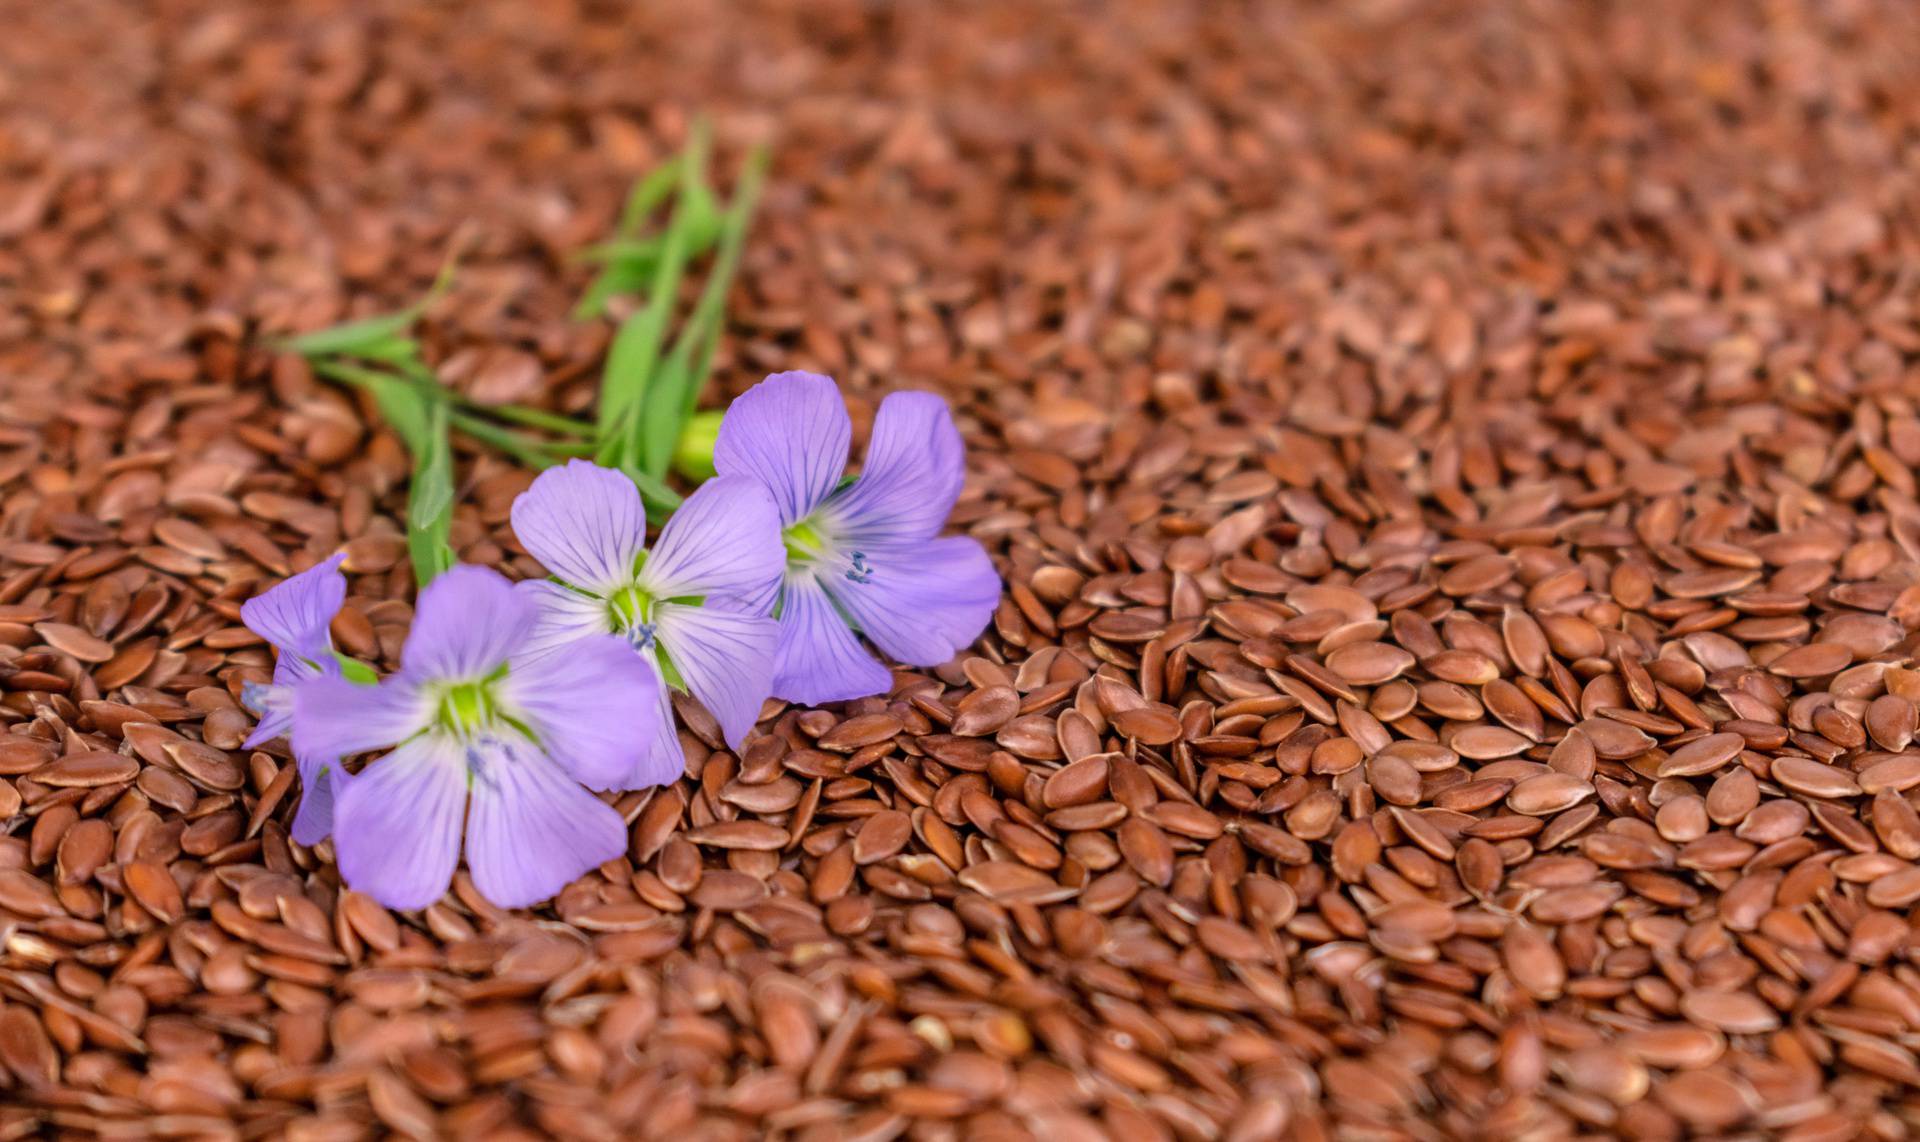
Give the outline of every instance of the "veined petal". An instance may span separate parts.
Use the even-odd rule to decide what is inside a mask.
[[[459,858],[461,830],[467,799],[467,772],[460,743],[442,735],[426,735],[410,741],[367,767],[342,789],[335,805],[334,844],[340,874],[348,886],[371,896],[388,907],[402,910],[421,909],[439,900],[447,890]]]
[[[758,719],[761,706],[771,692],[775,650],[779,639],[778,623],[770,618],[706,606],[662,604],[657,612],[657,642],[694,695],[719,722],[728,745],[736,751]]]
[[[288,579],[241,605],[242,622],[284,654],[292,652],[315,660],[327,655],[330,649],[328,626],[340,609],[346,594],[346,579],[339,569],[346,556],[341,552]]]
[[[830,498],[823,511],[841,538],[841,546],[857,548],[929,539],[941,532],[964,482],[964,447],[945,400],[931,393],[902,392],[886,396],[877,413],[866,458],[859,479]]]
[[[256,727],[243,744],[247,749],[255,748],[287,734],[291,728],[294,688],[304,682],[323,676],[339,676],[342,672],[339,664],[329,649],[321,659],[311,660],[297,653],[282,650],[275,666],[272,684],[258,688],[256,698],[250,699],[243,693],[243,703],[254,709],[258,719]]]
[[[845,561],[821,572],[823,587],[854,617],[865,635],[887,654],[900,662],[921,666],[942,665],[980,636],[998,603],[1001,583],[984,548],[970,537],[954,536],[911,545],[877,547],[864,553],[864,561],[857,569]]]
[[[516,652],[516,660],[530,659],[569,646],[580,639],[611,633],[612,623],[607,602],[603,599],[584,595],[559,584],[545,580],[525,580],[515,584],[515,591],[534,601],[537,616],[531,630]]]
[[[360,685],[338,676],[314,678],[294,688],[291,743],[295,756],[334,759],[395,745],[415,736],[432,722],[432,702],[409,677],[391,676],[376,685]]]
[[[657,688],[657,697],[651,710],[634,710],[627,715],[629,728],[640,742],[642,751],[638,763],[613,787],[620,790],[635,790],[670,784],[686,774],[687,762],[685,751],[679,739],[668,686],[661,680]],[[639,656],[658,680],[658,669],[652,650]]]
[[[531,598],[515,591],[512,584],[495,570],[477,565],[460,565],[449,569],[420,591],[412,627],[402,651],[402,671],[416,679],[459,680],[479,678],[494,670],[522,648],[535,623],[539,609]]]
[[[668,521],[640,576],[641,585],[656,598],[727,596],[771,602],[774,588],[783,573],[786,560],[779,517],[769,493],[755,481],[741,476],[722,476],[706,483],[693,493]]]
[[[621,779],[639,765],[653,736],[646,727],[636,727],[633,720],[659,711],[660,675],[624,640],[610,634],[595,634],[576,640],[562,652],[515,659],[499,690],[502,699],[523,717],[548,755],[575,780],[596,789],[616,788]]]
[[[474,772],[465,850],[474,885],[485,898],[503,908],[527,907],[551,898],[562,888],[597,865],[620,856],[626,850],[627,832],[621,815],[583,789],[561,767],[527,742],[493,742],[475,749],[485,752]]]
[[[772,693],[783,700],[810,705],[887,693],[892,683],[892,673],[862,646],[812,572],[790,574],[784,589]]]
[[[553,574],[571,584],[603,594],[632,581],[636,558],[645,548],[646,515],[637,487],[630,478],[618,471],[575,458],[563,466],[547,469],[512,503],[510,513],[513,529],[521,544]]]
[[[315,845],[331,833],[337,797],[352,777],[336,762],[317,762],[297,761],[301,782],[301,799],[289,833],[295,842],[307,846]]]
[[[718,474],[750,477],[771,493],[783,525],[793,524],[808,515],[833,492],[847,464],[852,425],[837,385],[827,376],[797,371],[771,375],[734,401],[725,411],[713,456]]]

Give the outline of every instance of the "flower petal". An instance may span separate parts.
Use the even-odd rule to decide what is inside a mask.
[[[798,371],[771,375],[734,401],[724,414],[715,448],[714,463],[718,474],[751,477],[771,494],[784,526],[802,520],[832,493],[847,465],[852,425],[837,386],[829,377]]]
[[[498,667],[521,648],[536,623],[539,608],[530,596],[516,592],[511,583],[497,571],[477,565],[458,565],[446,571],[420,591],[413,624],[402,652],[402,672],[421,680],[462,680],[480,678]]]
[[[978,638],[997,606],[1002,585],[984,548],[970,537],[955,536],[909,545],[878,547],[865,552],[864,569],[856,571],[845,560],[821,573],[824,588],[858,622],[863,633],[888,655],[901,662],[921,666],[941,665]]]
[[[789,575],[783,594],[779,641],[775,656],[773,694],[783,700],[810,705],[887,693],[892,685],[892,673],[859,644],[859,640],[812,573]]]
[[[475,886],[486,899],[503,908],[527,907],[548,899],[595,866],[624,854],[627,844],[627,830],[619,813],[587,792],[547,756],[523,740],[478,747],[479,764],[474,769],[465,853]]]
[[[866,458],[859,479],[831,497],[823,511],[837,523],[843,546],[858,547],[925,540],[941,532],[964,482],[964,447],[945,400],[931,393],[903,392],[886,396],[877,413]]]
[[[709,606],[659,605],[656,640],[691,692],[719,722],[728,745],[736,751],[758,719],[761,707],[771,692],[774,657],[779,638],[779,624],[770,618]]]
[[[346,579],[339,569],[346,556],[341,552],[288,579],[241,605],[242,623],[270,643],[284,655],[291,652],[316,661],[330,653],[329,624],[341,608],[346,594]]]
[[[433,713],[431,701],[411,679],[392,675],[376,685],[355,684],[340,676],[314,678],[294,688],[291,744],[295,757],[340,758],[394,745],[410,738],[429,725]]]
[[[261,686],[251,702],[243,691],[243,704],[255,709],[258,719],[256,727],[243,744],[245,748],[252,749],[287,734],[291,728],[295,686],[320,676],[338,676],[342,673],[339,663],[328,649],[325,656],[315,661],[296,653],[282,652],[276,664],[271,685]]]
[[[625,640],[609,634],[576,639],[564,652],[515,659],[499,695],[523,716],[544,749],[574,780],[596,789],[616,788],[619,781],[640,764],[654,736],[649,727],[637,726],[635,720],[657,713],[662,684],[658,674]]]
[[[516,653],[516,659],[527,659],[569,646],[578,640],[611,633],[612,625],[607,603],[603,599],[583,595],[562,585],[546,580],[525,580],[515,584],[515,591],[534,601],[537,611],[533,627]]]
[[[769,493],[753,480],[738,475],[710,480],[693,493],[668,521],[639,578],[643,586],[658,599],[719,596],[754,600],[756,605],[770,606],[786,563],[779,518]]]
[[[337,797],[351,778],[336,762],[320,763],[297,761],[302,785],[300,802],[289,833],[295,842],[307,846],[314,846],[332,832]]]
[[[645,546],[646,515],[637,487],[630,478],[618,471],[575,458],[563,466],[547,469],[512,503],[510,513],[513,529],[521,544],[553,574],[573,585],[601,592],[631,582],[636,558]]]
[[[467,800],[467,771],[459,743],[441,735],[425,735],[405,744],[360,772],[340,793],[335,806],[334,845],[340,874],[348,886],[370,895],[387,907],[403,910],[424,908],[444,896],[458,861],[463,815]]]
[[[635,790],[669,784],[686,775],[688,759],[679,738],[669,688],[664,681],[659,681],[653,711],[634,710],[631,716],[642,745],[640,761],[613,787],[620,790]],[[658,680],[659,676],[653,654],[638,655]]]

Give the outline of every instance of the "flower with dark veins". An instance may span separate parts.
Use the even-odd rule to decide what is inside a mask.
[[[499,907],[523,907],[545,900],[588,870],[623,853],[628,835],[620,815],[581,786],[607,787],[634,768],[648,738],[643,722],[658,708],[658,681],[622,640],[604,633],[576,639],[559,653],[536,653],[537,602],[491,569],[468,565],[449,569],[421,591],[398,671],[374,686],[357,685],[341,677],[314,678],[295,689],[292,739],[296,754],[344,757],[386,748],[392,751],[368,764],[337,796],[333,833],[338,866],[345,883],[395,909],[421,909],[444,895],[460,858],[464,820],[466,857],[476,889]]]
[[[242,703],[260,719],[244,745],[251,749],[287,734],[291,726],[295,688],[312,679],[342,675],[342,664],[331,643],[329,625],[344,603],[347,582],[340,570],[345,554],[336,554],[247,601],[241,608],[242,623],[275,647],[277,658],[271,684],[248,683],[242,691]],[[294,751],[302,788],[301,803],[290,828],[294,841],[313,846],[330,832],[337,789],[347,779],[336,758]]]
[[[752,480],[722,477],[705,483],[670,517],[652,551],[645,545],[646,513],[634,482],[618,471],[579,460],[543,472],[511,507],[515,535],[555,578],[523,582],[518,588],[541,606],[535,646],[559,651],[586,634],[616,634],[667,684],[658,688],[658,709],[640,721],[650,743],[635,767],[606,787],[630,790],[670,782],[685,772],[685,758],[674,730],[668,687],[689,691],[715,717],[729,746],[738,751],[771,691],[778,626],[768,614],[784,561],[777,513],[768,493]]]
[[[891,673],[858,643],[856,630],[898,662],[925,667],[943,664],[979,637],[998,603],[1002,584],[983,546],[968,536],[939,536],[964,481],[964,449],[945,401],[932,393],[892,393],[880,403],[862,472],[850,482],[843,478],[850,451],[851,423],[834,381],[801,371],[772,375],[732,403],[721,426],[714,463],[722,478],[749,478],[768,490],[778,507],[787,559],[777,603],[780,631],[773,682],[774,696],[811,705],[884,693],[891,687]]]

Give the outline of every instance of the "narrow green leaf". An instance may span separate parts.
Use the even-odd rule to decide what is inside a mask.
[[[422,448],[414,452],[415,463],[409,490],[408,543],[417,581],[422,587],[455,563],[454,555],[448,543],[454,503],[452,455],[449,440],[449,410],[446,401],[426,401],[426,430]]]
[[[658,382],[645,398],[640,452],[643,469],[656,476],[666,473],[686,422],[697,409],[701,391],[707,379],[723,325],[725,302],[737,269],[746,234],[764,183],[769,155],[763,146],[750,153],[721,232],[718,254],[689,321],[678,336]]]
[[[646,474],[629,472],[639,488],[651,517],[657,522],[681,506],[684,501],[682,497],[664,482]]]
[[[619,294],[639,291],[650,277],[652,265],[657,257],[660,238],[645,240],[655,248],[643,256],[637,254],[631,258],[614,257],[589,286],[573,313],[575,321],[592,319],[603,314],[607,301]],[[677,155],[655,168],[636,183],[624,207],[616,231],[616,238],[608,246],[619,244],[643,245],[636,240],[648,216],[672,195],[678,185],[684,156]]]
[[[349,322],[288,339],[279,343],[284,349],[309,358],[332,355],[364,355],[368,347],[381,345],[403,335],[417,317],[416,308],[410,307],[405,310]]]
[[[544,443],[531,440],[514,431],[491,423],[469,412],[456,410],[451,413],[451,424],[462,432],[513,457],[526,466],[539,470],[554,466],[558,461]]]
[[[708,132],[703,122],[696,125],[679,168],[679,191],[645,307],[627,320],[617,337],[602,379],[599,422],[605,442],[613,426],[624,426],[629,442],[623,450],[628,457],[636,452],[639,413],[646,403],[646,395],[689,256],[692,200],[703,179],[708,147]]]

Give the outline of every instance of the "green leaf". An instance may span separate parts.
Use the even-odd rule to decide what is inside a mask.
[[[276,342],[276,347],[310,358],[345,356],[393,362],[417,360],[418,344],[405,334],[424,312],[450,289],[465,242],[465,236],[456,236],[447,256],[428,291],[414,303],[399,311],[360,319]]]
[[[623,467],[638,458],[639,421],[688,259],[693,195],[703,176],[708,146],[708,131],[703,123],[697,124],[679,168],[680,188],[651,286],[648,304],[625,321],[610,350],[600,392],[601,462]]]
[[[377,684],[379,678],[377,672],[369,665],[346,655],[335,649],[332,656],[340,668],[343,676],[352,683],[363,685]]]
[[[448,543],[454,502],[452,455],[449,439],[449,410],[446,401],[431,400],[427,402],[424,446],[414,451],[414,468],[409,490],[408,525],[408,543],[418,585],[424,586],[456,561]]]
[[[650,518],[658,523],[682,505],[685,499],[664,482],[643,472],[628,471],[629,475],[639,488]]]
[[[600,248],[620,246],[634,248],[631,256],[612,255],[608,264],[589,286],[573,313],[574,320],[587,320],[600,316],[610,298],[625,293],[638,292],[650,280],[661,242],[659,237],[638,241],[638,236],[648,216],[672,195],[679,184],[684,156],[675,156],[655,168],[636,183],[623,209],[614,239]],[[652,247],[643,256],[637,248],[642,246]],[[593,261],[590,250],[585,257]]]
[[[647,393],[639,427],[641,468],[658,477],[667,471],[687,420],[694,414],[710,370],[723,324],[725,302],[737,270],[746,235],[763,186],[769,155],[763,146],[750,153],[732,204],[725,217],[719,241],[719,251],[689,321],[681,331],[652,391]]]
[[[334,355],[365,356],[369,347],[381,347],[402,336],[419,316],[416,306],[401,311],[349,322],[289,339],[279,343],[285,349],[309,358]]]

